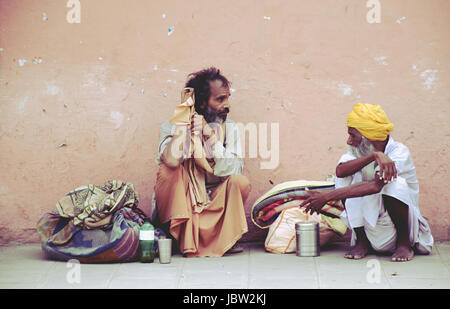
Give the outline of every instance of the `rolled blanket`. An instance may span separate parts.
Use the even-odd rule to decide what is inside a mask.
[[[255,202],[252,207],[251,216],[253,223],[260,228],[268,228],[277,218],[284,209],[291,207],[300,205],[302,201],[308,197],[308,190],[321,191],[327,191],[335,189],[334,182],[322,181],[297,180],[282,183],[277,185],[265,193],[259,198]],[[328,216],[336,218],[340,216],[344,208],[340,201],[334,201],[330,202],[322,208],[321,213]]]

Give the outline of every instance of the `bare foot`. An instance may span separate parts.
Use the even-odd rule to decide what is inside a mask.
[[[345,258],[358,260],[364,258],[367,254],[369,251],[369,246],[363,243],[357,243],[353,248],[344,255]]]
[[[408,261],[412,260],[414,256],[414,252],[410,246],[398,246],[391,258],[391,261],[397,262],[401,262]]]

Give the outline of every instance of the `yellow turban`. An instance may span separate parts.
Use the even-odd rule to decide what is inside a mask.
[[[386,139],[389,134],[392,130],[393,132],[394,124],[390,122],[386,114],[379,105],[375,104],[369,104],[357,103],[354,108],[349,114],[347,120],[347,126],[352,127],[356,129],[364,136],[369,140],[382,141],[386,140]]]

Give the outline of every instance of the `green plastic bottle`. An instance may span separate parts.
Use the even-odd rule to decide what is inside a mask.
[[[150,263],[154,262],[155,252],[155,231],[154,227],[150,222],[150,218],[145,218],[143,224],[140,228],[139,238],[140,246],[140,259],[142,263]]]

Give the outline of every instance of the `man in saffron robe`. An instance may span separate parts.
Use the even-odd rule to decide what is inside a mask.
[[[419,186],[413,162],[408,148],[403,144],[394,140],[390,135],[394,125],[389,121],[387,116],[379,105],[357,103],[349,114],[347,119],[349,151],[340,158],[336,171],[335,190],[325,193],[311,192],[311,196],[300,205],[310,212],[319,212],[326,202],[332,200],[343,200],[345,204],[345,211],[341,217],[353,231],[351,243],[353,247],[344,257],[351,259],[360,259],[366,256],[370,248],[376,251],[385,252],[392,252],[391,260],[396,262],[412,260],[414,253],[428,254],[432,251],[433,239],[427,221],[422,217],[418,206],[419,196]]]
[[[236,123],[226,118],[229,112],[230,82],[215,68],[209,68],[189,75],[189,78],[183,90],[181,104],[175,108],[174,118],[161,124],[158,159],[159,167],[155,189],[156,207],[160,221],[169,225],[170,234],[177,240],[181,253],[187,256],[221,256],[225,253],[243,251],[235,244],[248,230],[244,209],[244,205],[251,188],[248,178],[242,175],[243,162],[239,131]]]

